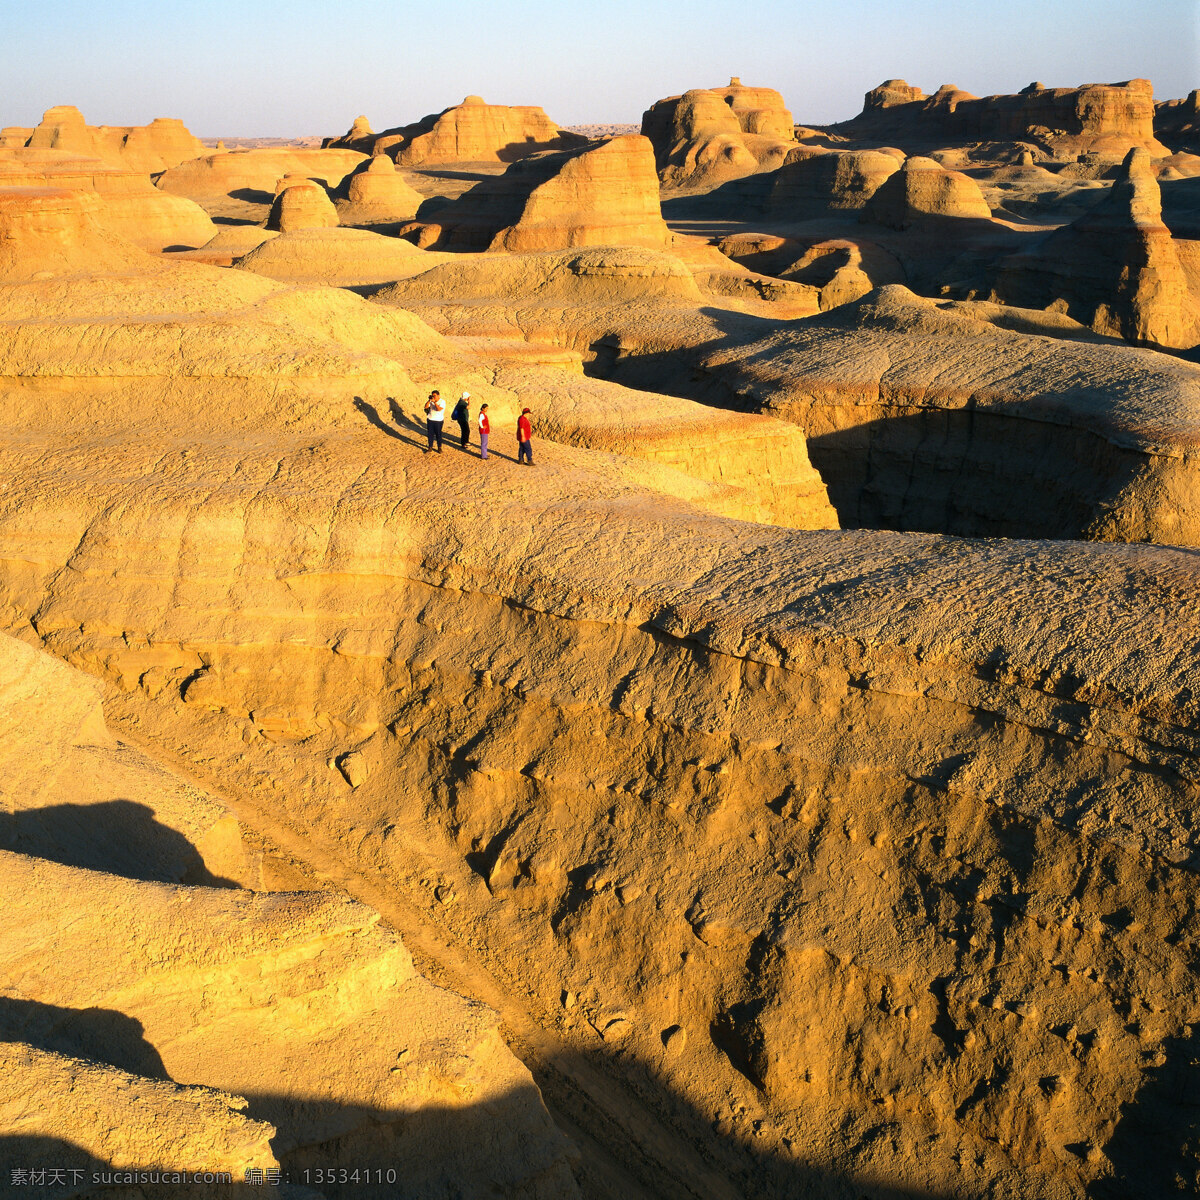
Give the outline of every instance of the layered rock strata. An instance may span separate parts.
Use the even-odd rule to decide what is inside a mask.
[[[124,239],[150,251],[201,246],[215,235],[217,229],[201,207],[184,197],[168,195],[156,189],[146,174],[113,166],[101,160],[45,150],[17,149],[0,152],[0,189],[21,188],[51,188],[85,192],[99,197],[100,203],[96,214],[99,222]]]
[[[652,146],[645,137],[634,135],[615,138],[585,150],[542,155],[513,164],[500,178],[483,180],[448,207],[434,213],[406,233],[424,247],[532,251],[576,246],[621,245],[664,247],[673,237],[661,215]]]
[[[1157,158],[1171,153],[1156,137],[1153,87],[1149,80],[1137,79],[1112,85],[1092,84],[1077,88],[1046,88],[1036,82],[1017,94],[978,98],[947,85],[930,97],[900,80],[891,80],[866,94],[862,115],[835,128],[856,136],[884,137],[892,141],[941,144],[986,141],[1028,142],[1055,157],[1071,157],[1094,152],[1114,160],[1138,146]]]
[[[46,111],[40,124],[29,132],[24,144],[32,148],[101,159],[110,164],[143,174],[155,174],[204,154],[204,145],[188,131],[181,120],[174,118],[156,118],[147,126],[120,127],[87,125],[80,111],[73,106],[56,106]]]
[[[641,133],[652,141],[662,187],[674,190],[704,190],[746,175],[779,167],[794,142],[792,118],[779,93],[769,88],[744,88],[735,77],[727,88],[695,89],[657,102],[643,114]]]
[[[1024,307],[1056,308],[1098,332],[1145,344],[1182,349],[1200,342],[1200,273],[1189,279],[1170,231],[1163,222],[1160,190],[1145,150],[1131,150],[1109,195],[1087,215],[1050,235],[1003,265],[991,296]]]
[[[284,149],[239,149],[208,154],[168,170],[157,180],[157,186],[164,191],[205,202],[243,192],[264,194],[267,199],[274,195],[277,181],[285,175],[294,174],[319,181],[334,188],[363,161],[365,156],[352,151],[339,149],[320,150],[288,148]]]
[[[123,771],[79,756],[102,740],[121,748],[104,725],[96,682],[16,641],[0,640],[0,723],[20,726],[0,754],[0,787],[11,804],[0,820],[21,827],[23,854],[0,850],[0,1061],[4,1169],[39,1168],[50,1153],[67,1186],[35,1191],[39,1195],[93,1195],[95,1182],[122,1182],[122,1171],[168,1173],[181,1195],[237,1196],[249,1169],[271,1170],[295,1186],[317,1178],[315,1168],[371,1169],[354,1190],[371,1198],[392,1195],[401,1170],[406,1194],[420,1197],[499,1190],[515,1197],[578,1194],[569,1164],[574,1151],[550,1122],[528,1073],[503,1045],[493,1012],[427,983],[394,933],[380,925],[378,914],[333,892],[250,893],[233,886],[181,887],[155,882],[163,862],[141,829],[122,829],[112,810],[164,788],[187,794],[182,813],[194,821],[219,803],[131,748]],[[29,758],[51,767],[54,789],[31,800]],[[226,1175],[227,1184],[180,1181],[181,1171]],[[125,879],[97,860],[112,851]],[[320,1195],[296,1186],[290,1196]]]
[[[95,489],[3,514],[4,561],[20,527],[26,573],[4,569],[6,604],[60,654],[130,688],[113,713],[213,776],[319,854],[336,855],[356,884],[397,896],[448,944],[465,946],[520,1013],[558,1040],[547,1094],[561,1096],[572,1055],[603,1067],[617,1090],[600,1102],[635,1171],[682,1139],[707,1146],[703,1163],[686,1157],[665,1194],[771,1194],[804,1185],[975,1193],[989,1186],[1033,1197],[1083,1196],[1100,1187],[1146,1196],[1195,1162],[1185,1147],[1191,1110],[1177,1093],[1200,1008],[1194,973],[1195,661],[1177,652],[1200,599],[1192,556],[1164,549],[971,542],[878,533],[801,533],[722,520],[606,484],[565,457],[491,481],[408,452],[394,468],[363,474],[363,447],[330,447],[317,474],[301,455],[244,454],[219,499],[174,468],[145,479],[130,460]],[[191,1038],[166,1036],[150,1002],[134,1010],[167,1063],[185,1062]],[[225,520],[202,556],[184,547],[185,529],[216,514]],[[292,714],[292,740],[260,741],[262,709]],[[150,702],[137,683],[152,662],[174,683]],[[22,874],[22,893],[39,905],[52,881]]]
[[[487,104],[478,96],[467,96],[463,102],[409,125],[373,134],[365,118],[359,117],[345,136],[326,140],[322,145],[333,148],[345,147],[372,155],[387,154],[398,165],[410,166],[473,162],[512,162],[539,152],[569,149],[585,145],[589,139],[562,129],[549,119],[542,108],[535,106],[510,106]]]

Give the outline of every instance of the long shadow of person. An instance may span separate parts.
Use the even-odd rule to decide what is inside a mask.
[[[361,397],[356,396],[353,402],[356,409],[361,412],[372,425],[390,437],[422,450],[427,449],[425,440],[419,440],[398,430],[386,422],[375,407]],[[424,437],[424,431],[410,418],[405,415],[394,400],[389,400],[391,411],[398,424],[410,429],[414,429]]]

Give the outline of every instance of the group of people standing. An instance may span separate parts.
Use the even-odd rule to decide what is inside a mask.
[[[426,452],[442,452],[443,430],[445,418],[445,404],[436,388],[429,396],[424,407],[426,418],[428,445]],[[526,406],[517,422],[518,462],[533,466],[531,438],[531,410]],[[461,435],[461,445],[464,450],[470,442],[470,394],[464,390],[449,416],[458,424]],[[487,411],[488,403],[480,405],[477,422],[478,426],[481,459],[487,460],[490,423]]]

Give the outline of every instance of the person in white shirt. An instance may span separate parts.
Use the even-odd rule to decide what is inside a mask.
[[[433,450],[436,442],[437,453],[442,453],[442,442],[445,411],[445,406],[440,396],[440,392],[435,389],[429,396],[424,407],[427,420],[427,431],[428,445],[426,453]]]

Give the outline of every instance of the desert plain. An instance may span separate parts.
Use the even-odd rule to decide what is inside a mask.
[[[177,119],[98,127],[69,105],[0,138],[0,1191],[27,1197],[557,1198],[1157,1200],[1200,1189],[1200,93],[1157,102],[1150,81],[1042,86],[990,97],[887,79],[842,123],[803,125],[777,89],[736,79],[648,102],[640,127],[563,128],[541,109],[472,97],[418,121],[387,112],[316,139],[202,143]],[[529,409],[533,465],[517,462],[517,418]],[[433,390],[445,399],[444,445],[426,425]],[[450,411],[466,394],[467,444]]]

